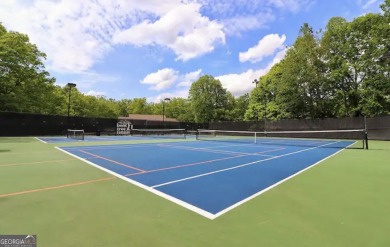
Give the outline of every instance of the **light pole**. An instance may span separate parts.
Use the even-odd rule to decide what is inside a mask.
[[[259,80],[255,79],[252,81],[253,84],[254,82],[256,89],[259,82]],[[259,115],[259,109],[256,109],[256,121],[258,121]]]
[[[68,121],[68,130],[69,128],[69,123],[70,111],[70,107],[71,93],[71,89],[74,87],[76,87],[76,84],[74,83],[67,83],[68,89],[69,87],[69,91],[68,106],[68,113],[67,117]]]
[[[267,100],[266,93],[263,94],[264,102],[264,114],[263,118],[264,124],[264,132],[266,132],[267,128],[267,115],[266,117],[267,113]]]
[[[170,101],[170,98],[165,98],[163,101],[163,123],[165,129],[165,103],[166,101]]]
[[[268,95],[268,79],[265,80],[265,85],[263,86],[265,86],[262,91],[263,92],[263,96],[262,94],[264,101],[264,123],[266,123],[267,118],[266,114],[267,116],[267,111]]]

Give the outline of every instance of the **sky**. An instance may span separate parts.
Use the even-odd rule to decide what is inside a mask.
[[[329,19],[336,16],[343,17],[350,21],[357,17],[370,12],[378,13],[383,0],[115,0],[0,0],[0,21],[7,29],[27,34],[31,42],[37,45],[38,49],[46,53],[45,68],[56,80],[57,85],[63,86],[70,82],[76,84],[79,91],[87,95],[101,96],[118,100],[146,97],[149,102],[158,102],[165,98],[182,97],[186,98],[191,84],[203,75],[213,75],[220,83],[236,97],[250,92],[254,87],[253,81],[266,74],[273,65],[283,59],[289,46],[293,44],[303,23],[308,23],[315,30],[324,29]]]

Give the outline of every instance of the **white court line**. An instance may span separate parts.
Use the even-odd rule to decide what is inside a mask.
[[[85,146],[82,148],[86,150],[99,149],[115,149],[131,147],[138,148],[145,147],[158,146],[163,144],[165,143],[147,143],[139,144],[136,143],[132,144],[112,144],[93,146]],[[216,146],[213,147],[230,147],[237,146],[254,145],[252,144],[240,144],[238,145],[232,145]],[[66,147],[68,150],[73,149],[77,149],[80,147],[78,146],[74,147]],[[194,142],[182,142],[185,143],[196,143]],[[179,147],[183,147],[184,148],[189,146],[177,146]],[[214,148],[212,147],[203,147],[206,148]],[[197,148],[195,147],[188,147],[191,148]],[[171,142],[174,143],[178,143],[176,142]],[[272,147],[267,147],[270,148]]]
[[[321,160],[309,166],[304,169],[299,171],[280,181],[256,193],[251,196],[246,198],[215,214],[211,214],[211,217],[206,217],[208,218],[212,220],[213,220],[220,216],[241,205],[273,188],[290,179],[315,166],[329,158],[336,155],[337,154],[349,147],[357,143],[355,142],[350,145],[340,150],[329,156],[328,156]],[[263,160],[262,160],[258,162],[253,162],[238,166],[235,168],[241,168],[239,167],[247,166],[252,164],[274,159],[280,157],[286,156],[302,152],[318,148],[321,146],[317,146],[319,147],[315,147],[283,155],[276,157]],[[224,169],[216,172],[222,172],[223,171],[235,169],[234,167],[231,169]],[[205,176],[215,173],[215,172],[211,172],[213,173],[207,173],[200,176]],[[339,141],[331,143],[322,145],[322,146],[326,146],[334,143],[338,143]],[[193,177],[186,179],[186,180],[194,178],[199,176],[193,176]],[[152,188],[156,188],[158,185],[156,186],[152,186]],[[163,187],[163,184],[159,185]],[[166,183],[164,184],[168,184],[170,183]],[[179,180],[182,181],[184,180]]]
[[[69,152],[58,147],[54,147],[57,149],[63,152],[84,162],[94,167],[104,171],[123,180],[128,182],[141,188],[157,195],[161,197],[177,204],[209,219],[214,219],[214,215],[206,211],[179,199],[152,188],[141,183],[124,176],[98,165],[90,161],[73,154]]]
[[[41,139],[37,137],[34,138],[41,142],[47,144],[47,142],[42,140],[43,139]]]
[[[115,145],[109,144],[111,145],[106,145],[88,146],[76,146],[70,147],[72,146],[66,147],[62,147],[65,148],[68,150],[77,150],[81,148],[82,148],[85,150],[89,150],[108,149],[123,149],[131,147],[134,148],[150,147],[152,145],[156,145],[154,144],[113,144]]]
[[[261,146],[265,148],[273,148],[268,146],[269,145],[264,145],[252,143],[244,143],[246,144],[242,144],[226,145],[210,146],[202,147],[205,148],[214,148],[227,147],[244,146],[248,146],[257,147]],[[195,143],[197,143],[196,141]]]
[[[270,139],[260,139],[262,138],[257,139],[259,144],[260,143],[265,145],[270,144],[274,144],[278,145],[280,143],[282,144],[279,146],[286,145],[312,145],[324,143],[328,143],[330,142],[329,140],[317,141],[312,140],[308,139],[298,139],[294,140],[280,139],[272,139],[272,137],[268,138]]]
[[[233,167],[214,171],[198,175],[172,181],[152,186],[150,187],[155,188],[161,187],[163,186],[180,182],[193,179],[210,175],[214,174],[244,167],[251,165],[256,164],[275,159],[303,152],[322,147],[340,142],[338,141],[336,142],[330,143],[319,146],[301,150],[277,156],[276,156],[262,160],[247,163]]]
[[[164,198],[181,206],[190,210],[211,220],[216,218],[238,206],[246,202],[263,193],[295,176],[304,171],[318,164],[328,158],[331,157],[344,150],[345,148],[340,150],[337,152],[306,168],[275,184],[239,202],[215,214],[209,212],[195,206],[179,199],[164,193],[152,187],[147,186],[141,183],[124,176],[118,174],[112,171],[87,160],[64,150],[58,147],[55,148],[88,164],[106,172],[119,178],[130,183]],[[283,156],[285,156],[317,148],[320,147],[315,147],[303,150],[298,152],[290,153]],[[334,143],[323,145],[324,146],[329,145]],[[353,142],[350,146],[354,144]],[[270,158],[269,160],[275,158]]]
[[[201,148],[182,146],[176,146],[163,144],[159,144],[159,146],[167,147],[172,148],[188,150],[193,151],[207,152],[214,153],[222,154],[235,155],[242,155],[251,156],[249,155],[258,156],[262,156],[273,157],[275,156],[260,154],[263,152],[249,153],[239,152],[224,150],[217,150],[205,148]]]
[[[127,177],[134,176],[144,174],[152,173],[157,172],[169,170],[176,169],[193,166],[204,164],[211,163],[224,160],[239,158],[251,156],[252,155],[238,155],[234,156],[231,156],[223,158],[211,160],[209,160],[193,163],[181,165],[174,166],[170,166],[163,168],[151,170],[148,170],[144,172],[134,173],[123,175]],[[262,152],[270,152],[280,150],[282,149],[276,149],[274,150],[267,150]]]
[[[256,193],[251,196],[246,198],[215,214],[213,219],[214,219],[220,216],[237,207],[260,195],[273,188],[290,179],[296,176],[313,167],[335,155],[339,153],[345,149],[355,144],[357,142],[355,142],[350,145],[340,150],[329,156],[328,156],[321,160],[309,166],[304,169],[299,171],[280,181]]]
[[[90,136],[86,135],[85,137],[90,141],[99,141],[97,142],[102,141],[123,141],[123,139],[117,139],[109,137],[102,137]]]
[[[273,157],[272,155],[260,154],[264,152],[248,153],[239,152],[220,150],[216,150],[204,148],[200,148],[184,146],[176,146],[166,144],[158,143],[152,143],[150,144],[126,144],[112,145],[90,146],[84,147],[86,146],[82,146],[83,150],[99,150],[120,149],[125,149],[130,147],[133,148],[149,148],[155,146],[159,147],[172,148],[195,151],[200,151],[220,154],[233,155],[251,155],[260,156]],[[77,150],[81,148],[81,146],[77,146],[73,147],[63,147],[67,150]],[[235,145],[229,145],[232,146],[237,146]],[[228,147],[230,146],[226,146],[224,147]]]

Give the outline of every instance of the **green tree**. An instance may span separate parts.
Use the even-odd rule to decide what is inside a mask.
[[[247,110],[246,111],[244,117],[245,120],[256,120],[256,121],[264,118],[265,116],[265,104],[261,102],[265,102],[264,97],[264,93],[263,89],[257,86],[252,91],[250,95],[250,99]]]
[[[300,29],[300,33],[293,46],[289,48],[285,57],[281,62],[272,67],[269,73],[260,78],[257,87],[252,91],[250,101],[247,112],[245,114],[245,119],[250,120],[269,119],[274,120],[288,118],[308,118],[329,117],[333,116],[332,97],[332,89],[327,78],[325,76],[326,68],[319,40],[313,30],[308,24],[304,24]]]
[[[49,73],[45,69],[42,61],[46,58],[45,54],[39,51],[37,47],[29,42],[28,36],[17,32],[7,31],[0,22],[0,110],[7,111],[17,111],[45,113],[51,98],[50,96],[55,90],[54,85],[55,79],[49,77]]]
[[[67,113],[67,104],[68,100],[67,91],[63,91],[65,90],[59,86],[54,86],[52,93],[48,93],[44,96],[48,98],[45,101],[47,105],[47,107],[45,107],[45,112],[41,112],[44,114],[57,115],[66,115]]]
[[[133,98],[128,106],[128,112],[131,114],[152,114],[153,112],[153,108],[151,104],[148,104],[147,99],[145,98]]]
[[[122,99],[117,102],[117,103],[119,110],[119,116],[128,116],[130,114],[129,107],[131,103],[131,100],[129,99]]]
[[[388,99],[390,88],[390,84],[388,80],[388,74],[389,68],[388,64],[381,63],[380,59],[388,50],[388,45],[390,41],[390,32],[389,21],[386,17],[386,11],[385,15],[375,14],[369,14],[357,18],[348,23],[345,19],[338,17],[333,18],[329,21],[320,46],[324,49],[325,58],[328,69],[328,76],[336,92],[335,97],[335,102],[338,116],[353,116],[362,113],[366,115],[375,115],[384,114],[389,112],[389,103]],[[386,10],[386,4],[381,6]]]
[[[238,97],[233,100],[234,106],[233,110],[231,111],[232,115],[232,121],[244,121],[245,119],[245,113],[248,109],[249,104],[250,100],[250,97],[248,93],[245,94]]]
[[[229,101],[229,96],[226,90],[222,86],[221,82],[213,77],[209,75],[204,75],[191,85],[189,93],[189,99],[191,103],[191,109],[194,115],[195,121],[199,123],[206,122],[217,121],[226,119],[226,111],[231,110],[231,105]]]
[[[285,93],[288,89],[288,85],[282,80],[282,77],[285,65],[284,60],[272,67],[270,71],[267,74],[260,78],[258,83],[255,89],[251,91],[250,99],[247,111],[245,113],[245,120],[252,120],[269,119],[274,120],[279,119],[286,118],[290,117],[289,108],[288,101],[289,103],[289,95]]]
[[[193,122],[194,120],[194,116],[191,110],[190,111],[191,107],[189,100],[182,98],[175,97],[170,100],[170,101],[166,103],[166,107],[165,112],[167,117],[174,118],[182,122]]]
[[[279,88],[279,103],[286,107],[288,113],[294,118],[301,118],[312,117],[310,118],[324,117],[329,114],[324,114],[329,107],[326,103],[329,99],[329,89],[326,78],[324,76],[325,66],[322,57],[318,39],[310,26],[306,23],[300,28],[300,33],[293,46],[289,49],[283,62],[283,72],[281,78],[281,84]]]
[[[234,111],[234,120],[237,121],[242,121],[244,120],[245,112],[247,111],[250,101],[250,97],[248,93],[238,97],[235,101],[234,108],[233,113]]]

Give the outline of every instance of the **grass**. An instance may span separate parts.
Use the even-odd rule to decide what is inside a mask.
[[[0,138],[0,234],[36,234],[38,238],[38,246],[168,246],[246,246],[349,247],[390,246],[390,219],[388,215],[390,207],[390,142],[370,141],[370,150],[348,149],[237,208],[214,220],[209,220],[175,204],[117,178],[18,195],[4,196],[6,194],[112,177],[112,176],[55,149],[53,144],[44,144],[32,138]]]

